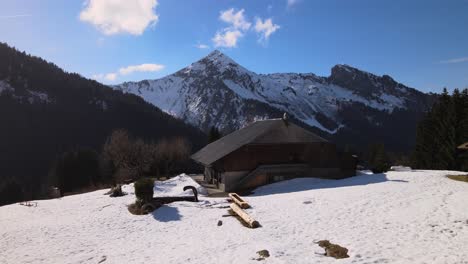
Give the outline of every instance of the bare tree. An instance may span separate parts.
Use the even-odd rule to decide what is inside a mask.
[[[142,139],[132,140],[126,130],[116,130],[111,135],[105,144],[103,149],[103,153],[108,159],[112,161],[117,170],[115,178],[119,182],[129,178],[140,178],[153,162],[156,157],[155,153],[154,144],[146,144]]]
[[[129,136],[126,130],[116,130],[110,136],[104,146],[103,151],[104,156],[113,163],[117,171],[114,177],[117,182],[121,182],[129,178],[134,179],[142,176],[152,168],[156,168],[159,172],[161,168],[168,177],[177,165],[181,165],[188,160],[190,152],[190,145],[186,139],[180,137],[169,139],[163,139],[156,143],[147,143],[140,139],[133,140]]]
[[[157,156],[157,160],[163,165],[166,176],[169,176],[170,173],[173,172],[175,166],[184,162],[188,160],[190,152],[190,146],[186,139],[179,137],[168,140],[164,139],[158,142],[156,146]]]

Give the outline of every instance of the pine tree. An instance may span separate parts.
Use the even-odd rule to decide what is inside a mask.
[[[457,145],[460,145],[468,141],[468,88],[465,88],[459,95],[459,97],[454,98],[456,102],[456,106],[457,116],[458,122],[456,130],[457,138]],[[468,171],[468,151],[463,152],[459,151],[457,157],[457,167],[459,170]]]
[[[451,97],[445,88],[443,93],[426,116],[418,125],[416,143],[412,159],[413,167],[425,169],[454,170],[462,168],[462,164],[466,163],[466,157],[457,153],[457,146],[468,140],[468,91],[465,89],[462,93],[456,88]]]
[[[368,160],[370,168],[371,169],[373,173],[380,173],[388,171],[389,167],[389,159],[387,153],[386,153],[384,144],[374,144],[370,146],[370,147],[368,155]]]
[[[433,133],[434,121],[431,110],[426,116],[418,125],[417,132],[416,142],[414,151],[412,157],[412,167],[417,168],[432,169],[433,165],[435,149],[435,145],[431,143],[434,137]]]
[[[208,143],[211,143],[221,138],[222,136],[219,130],[214,126],[212,126],[209,132],[208,137]]]
[[[452,97],[448,93],[445,87],[443,93],[439,100],[439,102],[436,106],[434,116],[434,130],[435,136],[433,141],[437,150],[434,156],[434,169],[444,170],[445,169],[455,169],[456,162],[456,123],[455,108]]]

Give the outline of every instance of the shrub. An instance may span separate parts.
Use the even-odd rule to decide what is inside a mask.
[[[368,157],[370,167],[373,173],[381,173],[386,172],[390,169],[389,160],[383,144],[375,144],[370,146]]]
[[[374,174],[377,174],[387,172],[389,169],[390,168],[388,164],[384,163],[380,163],[375,165],[373,165],[375,166],[371,168],[373,169],[371,169]]]
[[[154,189],[154,182],[152,179],[148,178],[142,178],[135,182],[134,186],[135,190],[135,194],[137,198],[137,202],[145,203],[151,201],[153,197],[154,192],[153,187]]]

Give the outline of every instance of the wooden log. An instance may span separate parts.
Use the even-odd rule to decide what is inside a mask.
[[[240,207],[237,204],[233,203],[229,205],[231,206],[230,207],[234,213],[236,213],[248,226],[252,228],[256,228],[260,226],[259,222],[255,220]]]
[[[250,207],[251,206],[236,193],[229,193],[229,197],[233,200],[233,202],[240,206],[242,209],[246,209]]]

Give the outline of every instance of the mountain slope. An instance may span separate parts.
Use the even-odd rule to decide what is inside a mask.
[[[136,96],[116,91],[95,81],[86,79],[76,74],[69,74],[54,65],[39,58],[26,55],[0,43],[0,104],[0,150],[0,190],[7,178],[22,183],[24,188],[33,190],[35,193],[43,183],[55,158],[65,152],[80,147],[89,147],[99,151],[112,130],[122,128],[128,130],[132,135],[155,141],[164,137],[182,136],[190,140],[194,148],[200,148],[205,142],[205,136],[200,130],[174,118]]]
[[[166,112],[206,131],[213,125],[227,133],[240,128],[255,120],[281,116],[283,112],[287,112],[304,125],[317,128],[330,138],[341,139],[365,128],[378,129],[388,117],[399,111],[410,113],[410,116],[417,116],[428,108],[432,101],[432,97],[396,82],[389,76],[377,76],[346,65],[338,65],[333,68],[330,77],[320,77],[310,73],[304,74],[289,73],[269,74],[257,74],[246,69],[219,51],[213,51],[208,56],[173,74],[160,79],[124,83],[115,87],[116,89],[141,96],[147,101],[159,107]],[[348,116],[349,111],[362,113],[357,116]]]

